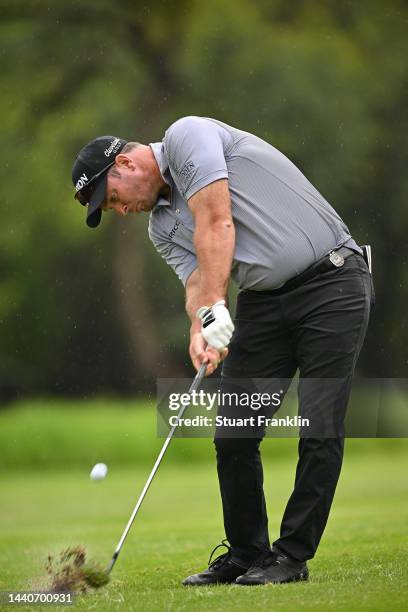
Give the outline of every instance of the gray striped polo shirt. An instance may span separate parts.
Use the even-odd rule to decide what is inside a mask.
[[[303,271],[332,250],[344,245],[361,252],[339,215],[288,158],[268,143],[252,134],[232,127],[214,119],[190,116],[180,119],[169,127],[161,143],[150,144],[162,175],[170,187],[170,199],[160,198],[151,213],[149,223],[149,236],[158,252],[175,271],[184,285],[198,264],[193,242],[194,220],[187,202],[197,191],[217,180],[227,178],[231,197],[232,212],[236,233],[236,242],[231,275],[241,289],[266,290],[277,288]]]

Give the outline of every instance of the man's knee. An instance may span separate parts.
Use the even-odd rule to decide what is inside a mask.
[[[328,438],[310,438],[304,437],[299,440],[299,458],[307,457],[316,461],[321,461],[323,466],[324,465],[328,466],[333,461],[336,463],[341,462],[344,454],[344,437]]]

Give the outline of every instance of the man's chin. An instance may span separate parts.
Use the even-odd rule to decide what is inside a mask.
[[[154,207],[156,203],[157,202],[144,202],[141,207],[140,210],[142,212],[151,212],[151,211]]]

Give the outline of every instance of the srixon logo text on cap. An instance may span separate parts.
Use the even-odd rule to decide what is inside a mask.
[[[108,157],[113,153],[117,151],[120,146],[120,140],[119,138],[115,138],[110,144],[109,147],[104,150],[104,154],[107,158]]]
[[[88,178],[84,172],[80,177],[75,186],[76,190],[76,191],[80,191],[87,183],[89,179]]]

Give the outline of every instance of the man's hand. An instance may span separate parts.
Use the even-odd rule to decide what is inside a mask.
[[[204,339],[210,347],[214,348],[221,351],[227,347],[231,339],[234,328],[228,309],[226,308],[224,300],[220,300],[211,307],[203,306],[198,309],[197,316],[201,320],[202,324],[201,332]]]
[[[217,368],[220,362],[224,360],[228,353],[227,347],[220,351],[208,346],[202,335],[202,333],[198,331],[191,334],[191,337],[189,351],[192,362],[197,371],[202,363],[208,362],[208,366],[206,372],[206,376],[211,375]]]

